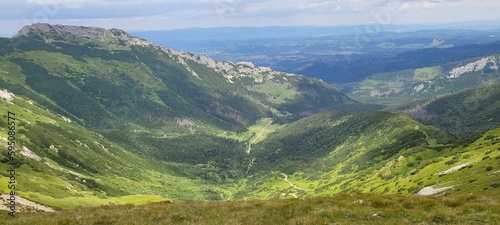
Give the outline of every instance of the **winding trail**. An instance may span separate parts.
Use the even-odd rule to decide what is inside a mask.
[[[273,121],[270,118],[268,123],[259,133],[249,145],[247,150],[246,152],[248,156],[250,154],[252,143],[253,145],[256,141],[263,133]],[[246,173],[247,175],[249,171],[253,165],[255,158],[251,158],[251,159],[247,167]]]
[[[20,196],[15,196],[17,205],[16,208],[18,209],[15,211],[24,211],[28,208],[34,209],[35,210],[39,210],[45,212],[53,212],[56,210],[48,206],[43,205],[27,199]],[[4,204],[9,204],[10,201],[7,199],[11,196],[9,195],[2,194],[0,197],[0,210],[10,211],[10,209]]]
[[[287,175],[283,173],[280,174],[283,176],[284,176],[284,180],[288,183],[289,183],[290,186],[296,189],[308,192],[308,190],[306,189],[301,188],[295,185],[288,180],[288,175]]]
[[[268,124],[264,127],[254,139],[251,143],[250,142],[247,150],[247,154],[249,154],[251,150],[251,145],[255,143],[255,142],[263,133],[273,121],[271,119]]]

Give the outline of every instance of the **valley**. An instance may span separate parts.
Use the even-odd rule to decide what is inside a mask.
[[[9,172],[9,113],[15,114],[18,120],[15,128],[16,192],[19,197],[56,209],[55,213],[44,213],[21,202],[17,218],[0,217],[9,224],[26,224],[41,219],[40,224],[113,224],[175,223],[180,224],[264,224],[270,221],[292,224],[346,223],[389,224],[402,220],[408,223],[446,223],[450,224],[489,223],[499,220],[500,156],[500,96],[497,43],[492,41],[482,45],[466,43],[457,47],[443,48],[417,48],[410,52],[394,50],[384,63],[360,58],[358,62],[372,62],[369,74],[357,73],[356,80],[345,70],[346,82],[332,85],[320,79],[289,72],[283,72],[249,62],[218,61],[206,56],[172,49],[129,34],[122,30],[38,23],[24,27],[13,38],[0,38],[0,183],[7,184],[11,178]],[[462,51],[467,54],[435,61],[427,55],[452,55]],[[450,36],[467,31],[439,31]],[[1,186],[0,192],[6,196],[13,190]],[[221,215],[225,215],[226,221],[214,221]],[[409,60],[422,53],[418,62]],[[409,33],[397,34],[399,40]],[[381,40],[393,34],[383,34]]]

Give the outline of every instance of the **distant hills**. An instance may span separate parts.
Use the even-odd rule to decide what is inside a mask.
[[[240,61],[238,60],[250,61],[257,65],[268,66],[274,69],[301,74],[320,79],[328,83],[339,85],[360,82],[371,76],[382,73],[389,73],[406,70],[438,66],[445,64],[459,64],[463,61],[499,54],[500,30],[491,25],[494,21],[483,21],[485,26],[472,26],[476,23],[442,26],[401,26],[385,25],[379,30],[375,32],[367,32],[363,26],[341,27],[290,27],[256,28],[212,28],[146,32],[136,34],[155,40],[154,42],[207,55],[220,60]]]
[[[398,71],[415,68],[430,67],[464,60],[475,57],[485,57],[491,55],[495,55],[500,53],[500,42],[483,45],[468,45],[456,47],[444,48],[426,48],[402,53],[394,56],[386,57],[377,56],[365,57],[356,56],[348,62],[343,61],[328,63],[330,62],[323,62],[313,63],[303,69],[294,70],[295,72],[312,76],[315,74],[321,74],[319,78],[331,83],[345,83],[361,81],[370,75],[380,73],[385,73]]]
[[[362,23],[361,25],[345,26],[294,26],[246,27],[224,27],[202,28],[193,28],[166,30],[144,31],[132,31],[131,34],[144,38],[151,41],[156,44],[163,44],[178,49],[194,51],[197,46],[191,46],[194,49],[184,49],[190,47],[186,45],[181,44],[196,40],[200,43],[206,41],[223,40],[227,41],[234,40],[251,40],[264,39],[287,38],[303,38],[320,37],[356,34],[359,30],[363,30],[367,25]],[[408,25],[382,24],[383,32],[412,32],[426,30],[442,30],[446,29],[463,30],[479,30],[484,31],[500,29],[499,20],[486,20],[484,21],[476,21],[442,24],[427,25],[419,24]]]
[[[452,93],[469,88],[480,87],[485,85],[497,83],[500,79],[498,67],[499,59],[499,54],[469,58],[448,63],[438,63],[440,60],[435,60],[436,64],[428,67],[420,67],[416,66],[411,69],[407,69],[391,72],[386,72],[376,73],[365,78],[361,81],[347,84],[340,84],[339,87],[346,93],[353,97],[360,99],[387,98],[400,99],[417,99]],[[486,50],[481,52],[487,53]]]

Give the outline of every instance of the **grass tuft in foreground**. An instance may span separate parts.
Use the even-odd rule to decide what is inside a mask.
[[[2,224],[90,224],[229,224],[355,224],[494,224],[500,221],[500,201],[494,196],[468,195],[440,196],[429,197],[402,195],[385,195],[350,193],[344,193],[331,197],[315,197],[310,199],[266,200],[231,201],[223,202],[203,202],[157,203],[139,206],[123,205],[104,206],[92,208],[81,208],[60,211],[53,213],[19,213],[16,218],[10,218],[5,214],[0,217]]]

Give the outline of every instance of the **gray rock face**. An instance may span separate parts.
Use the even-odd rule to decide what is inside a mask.
[[[122,30],[113,28],[107,29],[96,27],[75,26],[63,25],[53,25],[45,23],[35,23],[35,24],[24,26],[14,37],[26,36],[32,34],[39,35],[46,43],[59,42],[65,42],[75,44],[79,44],[89,42],[101,43],[107,48],[119,48],[126,45],[154,46],[154,44],[146,40],[129,34]],[[159,45],[161,46],[155,46],[164,52],[171,58],[176,60],[195,76],[199,76],[185,62],[189,60],[206,66],[224,74],[228,82],[233,83],[233,79],[237,79],[241,77],[253,77],[257,83],[262,83],[265,79],[260,76],[253,76],[256,74],[260,74],[268,78],[275,76],[285,76],[290,77],[295,75],[293,74],[275,71],[268,67],[259,67],[250,62],[241,62],[235,63],[227,61],[216,61],[209,57],[204,55],[199,55],[183,51],[178,51]]]
[[[168,48],[164,46],[160,45],[159,48],[164,52],[171,58],[177,60],[177,62],[185,66],[187,70],[192,71],[186,62],[188,60],[204,65],[212,69],[217,72],[221,72],[226,77],[228,82],[233,83],[233,79],[241,77],[253,77],[255,81],[257,83],[262,83],[264,78],[263,77],[270,78],[274,76],[284,76],[289,77],[296,76],[295,74],[287,73],[283,72],[275,71],[268,67],[263,67],[257,66],[250,62],[244,62],[244,61],[235,63],[228,61],[217,61],[205,55],[199,55],[191,53],[184,51],[179,51]],[[256,74],[262,75],[262,77],[254,77],[252,76]],[[196,76],[198,75],[192,74]]]
[[[493,56],[494,57],[485,57],[477,61],[470,63],[469,63],[464,66],[459,67],[455,68],[448,73],[451,74],[446,77],[448,78],[458,78],[460,75],[476,71],[481,71],[486,67],[489,65],[489,68],[493,70],[498,70],[499,67],[497,63],[497,58]]]
[[[117,41],[121,40],[128,45],[152,45],[152,43],[146,40],[129,34],[122,30],[113,28],[111,29],[107,29],[95,27],[72,26],[62,25],[52,25],[45,23],[38,23],[34,24],[25,26],[15,35],[13,37],[25,36],[31,33],[40,34],[50,34],[73,35],[78,37],[82,37],[93,40],[103,40],[111,38]],[[50,38],[46,38],[46,41],[50,41]],[[40,35],[43,37],[47,37],[46,35]]]

